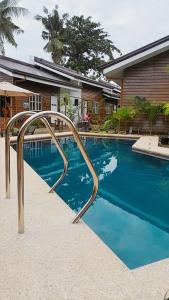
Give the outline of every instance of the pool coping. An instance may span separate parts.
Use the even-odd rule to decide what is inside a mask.
[[[118,134],[102,133],[84,132],[79,132],[80,137],[81,136],[88,137],[109,138],[116,139],[135,140],[136,140],[141,137],[140,135],[128,134]],[[51,137],[51,135],[50,134],[46,134],[42,133],[44,134],[37,134],[29,135],[25,135],[24,138],[25,141],[41,139],[50,139]],[[56,131],[55,136],[59,138],[62,137],[68,137],[73,136],[71,132],[69,131],[67,132],[57,132]],[[13,143],[14,142],[17,140],[17,137],[15,136],[11,136],[10,139]]]
[[[80,281],[76,291],[78,290],[78,299],[97,300],[117,300],[128,300],[133,299],[146,300],[151,299],[156,300],[163,299],[166,290],[169,289],[169,277],[168,273],[169,265],[169,259],[165,259],[136,269],[131,270],[117,257],[113,251],[109,249],[99,237],[82,221],[75,227],[71,227],[71,222],[74,213],[56,193],[51,195],[47,193],[49,187],[33,169],[24,161],[25,173],[25,177],[29,179],[29,183],[26,189],[26,197],[30,198],[30,206],[28,214],[30,219],[26,225],[27,229],[25,235],[21,236],[16,233],[16,227],[11,224],[7,225],[7,221],[3,215],[3,222],[0,228],[6,231],[2,236],[2,241],[6,240],[0,245],[1,251],[5,249],[5,255],[6,259],[4,264],[8,265],[8,269],[9,275],[0,270],[0,287],[2,283],[0,290],[1,299],[6,295],[6,299],[21,300],[28,299],[25,293],[29,293],[24,287],[20,288],[11,274],[14,276],[11,266],[15,266],[14,262],[21,258],[24,260],[25,255],[22,251],[23,242],[34,246],[34,231],[39,233],[41,239],[41,231],[39,226],[41,225],[43,229],[42,233],[47,240],[46,231],[48,227],[53,230],[57,232],[57,238],[59,238],[59,233],[57,228],[62,228],[62,223],[64,219],[64,227],[71,229],[63,238],[63,242],[66,238],[72,243],[76,242],[76,248],[78,260],[71,258],[70,263],[66,261],[65,263],[70,273],[69,279],[65,280],[64,274],[59,276],[60,285],[57,289],[58,300],[69,300],[70,294],[72,299],[76,300],[76,294],[73,287],[76,283],[76,278],[75,273],[77,276],[76,263],[80,269],[88,285],[89,293],[85,289],[84,282]],[[50,288],[50,282],[54,282],[56,274],[49,274],[44,268],[42,274],[47,277],[47,284],[40,275],[40,281],[37,285],[37,280],[33,281],[35,276],[32,270],[28,270],[27,281],[23,282],[23,286],[27,284],[36,294],[33,299],[47,299],[40,290],[41,298],[36,293],[38,289],[44,290],[43,285],[45,286],[50,296],[50,300],[56,300],[56,292],[54,287]],[[4,198],[4,179],[0,182],[3,193],[3,197],[0,198],[3,210],[12,216],[15,211],[16,218],[16,176],[15,172],[16,166],[16,152],[11,148],[12,178],[12,197],[11,202]],[[53,225],[50,228],[50,222],[46,224],[47,228],[44,229],[42,224],[39,225],[31,216],[32,208],[38,213],[38,208],[34,205],[40,203],[42,200],[41,214],[44,214],[43,207],[53,215],[49,218]],[[1,156],[0,159],[1,169],[4,168],[4,139],[0,139]],[[34,253],[31,252],[30,261],[33,271],[37,266],[35,261],[32,262]],[[88,274],[83,273],[84,264],[88,264]],[[51,264],[50,259],[46,261],[45,256],[44,267],[48,269],[48,264]],[[16,267],[20,271],[24,278],[25,274],[21,265]],[[44,244],[41,250],[39,246],[35,251],[43,253]],[[13,244],[12,255],[9,241],[12,240]],[[104,274],[103,278],[99,276],[104,269]],[[78,244],[83,239],[83,243],[79,248]],[[80,253],[85,253],[86,257],[81,257]],[[52,210],[56,211],[56,216],[52,214]],[[51,196],[55,202],[51,204]],[[93,263],[93,259],[97,259],[97,263]],[[17,296],[14,297],[13,288]],[[56,265],[56,260],[51,263]],[[63,252],[68,250],[61,249]],[[32,297],[32,291],[29,291]],[[45,203],[48,198],[49,202]],[[38,239],[37,235],[35,234],[36,239]],[[65,295],[64,290],[68,293]],[[85,249],[81,247],[85,245]],[[7,286],[4,282],[8,282]],[[32,276],[32,281],[29,276]],[[106,290],[103,286],[106,285]],[[37,192],[37,186],[39,187]],[[69,217],[69,220],[65,216]],[[18,290],[21,294],[21,298]]]
[[[158,158],[169,160],[169,148],[165,147],[159,146],[159,136],[142,136],[136,141],[132,147],[132,150],[139,153],[146,155],[152,156]]]

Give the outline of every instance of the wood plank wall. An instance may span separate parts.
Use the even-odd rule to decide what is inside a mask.
[[[50,86],[38,83],[27,81],[18,81],[20,80],[16,81],[15,82],[16,85],[29,90],[33,92],[38,93],[42,96],[42,110],[50,110],[51,108],[51,95],[58,95],[60,89],[57,87]],[[16,97],[15,100],[15,109],[14,113],[17,113],[25,110],[23,106],[23,100],[29,98],[20,97]]]
[[[127,68],[124,73],[123,91],[122,102],[123,105],[133,105],[133,96],[143,96],[155,103],[164,103],[169,101],[169,51],[166,52],[148,60],[131,67]]]
[[[100,122],[104,119],[106,115],[105,106],[105,101],[102,94],[102,89],[96,88],[98,87],[94,87],[87,85],[83,84],[82,95],[82,100],[92,102],[92,101],[96,101],[99,102],[99,111],[98,115],[95,115],[95,118]],[[88,108],[89,110],[89,106],[88,104]]]
[[[145,97],[152,102],[156,104],[160,104],[164,103],[169,102],[169,50],[163,53],[145,61],[128,68],[124,71],[123,84],[122,95],[121,102],[122,106],[130,106],[134,105],[134,100],[133,100],[135,96],[140,96]],[[158,121],[154,125],[154,131],[157,132],[169,131],[167,126],[168,126],[164,119],[164,117],[160,116]],[[135,121],[135,126],[144,129],[143,131],[149,131],[147,122],[144,115],[138,117]]]
[[[10,76],[4,73],[0,72],[0,82],[4,81],[8,82],[13,83],[13,77]]]

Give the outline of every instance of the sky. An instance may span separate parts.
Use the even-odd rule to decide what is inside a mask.
[[[29,62],[32,56],[37,56],[46,59],[50,59],[50,54],[43,51],[43,48],[45,44],[41,36],[43,28],[40,22],[33,19],[36,14],[42,14],[42,7],[45,6],[51,11],[57,3],[60,13],[69,13],[70,16],[75,15],[84,15],[85,17],[92,16],[93,21],[100,22],[105,31],[107,31],[115,46],[117,47],[125,54],[169,34],[169,0],[87,0],[36,0],[21,0],[19,5],[27,8],[30,12],[28,16],[19,18],[16,22],[24,31],[24,34],[18,35],[16,39],[18,46],[16,49],[8,44],[5,45],[6,55],[18,59]]]

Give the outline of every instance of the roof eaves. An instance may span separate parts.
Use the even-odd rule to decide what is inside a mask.
[[[66,76],[66,75],[70,77],[75,80],[78,79],[78,80],[87,84],[94,85],[92,86],[97,86],[99,88],[107,87],[107,88],[111,89],[115,88],[112,85],[112,83],[108,88],[108,83],[101,83],[82,75],[80,75],[74,71],[69,71],[71,70],[64,68],[66,67],[58,66],[57,65],[57,64],[52,63],[37,57],[34,57],[34,59],[35,63],[40,64],[45,67],[57,72],[62,73]]]
[[[79,89],[81,88],[76,85],[70,83],[57,80],[54,80],[54,79],[41,76],[33,74],[32,74],[25,72],[16,70],[12,70],[13,72],[14,77],[17,77],[17,75],[22,75],[26,77],[27,76],[32,77],[30,78],[35,78],[39,79],[44,80],[47,82],[49,82],[61,85],[70,87]]]
[[[145,51],[154,48],[154,47],[164,43],[165,42],[169,41],[169,35],[156,41],[139,48],[126,54],[119,57],[118,58],[104,64],[99,68],[102,70],[103,70],[109,67],[110,66],[114,65],[127,59],[132,57]]]

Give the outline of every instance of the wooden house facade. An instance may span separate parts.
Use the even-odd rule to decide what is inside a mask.
[[[134,99],[136,96],[143,97],[155,104],[161,104],[169,102],[169,36],[161,39],[129,53],[103,66],[104,68],[104,73],[108,78],[113,80],[117,82],[121,87],[120,106],[134,106]],[[149,123],[145,115],[141,114],[142,115],[138,115],[131,125],[135,128],[135,130],[139,129],[143,132],[149,132]],[[159,117],[154,124],[153,128],[155,133],[157,133],[169,131],[168,124],[165,117],[159,114]]]
[[[19,112],[27,110],[35,111],[50,110],[57,110],[66,113],[64,103],[66,94],[70,100],[73,108],[77,106],[79,107],[78,118],[83,118],[85,113],[90,109],[99,121],[103,120],[107,113],[107,103],[111,102],[111,107],[110,111],[117,108],[119,99],[120,91],[115,85],[104,82],[98,82],[88,78],[73,71],[44,60],[43,59],[35,58],[31,64],[27,63],[7,57],[0,56],[0,82],[6,81],[31,91],[35,93],[35,95],[28,98],[20,97],[12,97],[5,103],[3,97],[0,97],[0,130],[3,131],[9,119],[14,115]]]

